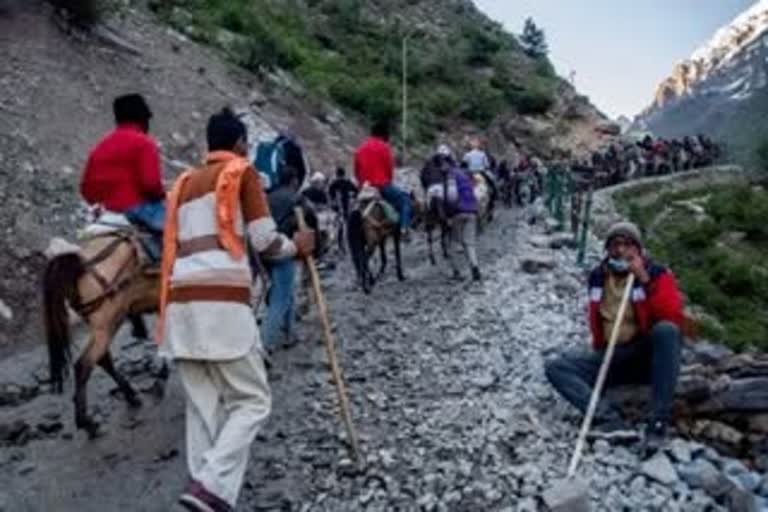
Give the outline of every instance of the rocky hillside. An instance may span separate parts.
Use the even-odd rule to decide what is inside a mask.
[[[403,49],[407,56],[408,112],[408,146],[433,146],[438,139],[459,140],[461,135],[474,131],[490,135],[499,153],[511,142],[546,155],[562,145],[579,150],[594,144],[595,134],[590,128],[603,117],[565,81],[556,75],[546,55],[534,55],[513,35],[479,11],[471,0],[278,0],[235,0],[224,2],[173,0],[151,3],[160,17],[193,39],[218,47],[235,63],[260,75],[279,69],[295,79],[290,84],[297,94],[315,101],[331,101],[347,113],[367,121],[378,118],[399,119],[402,111]]]
[[[711,41],[696,51],[691,58],[676,65],[671,75],[658,86],[653,103],[638,117],[638,121],[660,135],[676,136],[699,132],[708,133],[729,143],[735,155],[743,159],[749,157],[754,148],[768,136],[768,130],[761,121],[768,110],[768,67],[768,1],[761,0],[715,33]]]
[[[90,146],[112,125],[111,103],[113,96],[135,90],[147,96],[155,115],[151,129],[161,145],[168,180],[186,164],[199,159],[203,145],[205,118],[228,103],[245,115],[255,139],[284,128],[297,134],[307,148],[312,166],[327,170],[338,164],[346,164],[354,143],[366,133],[357,123],[332,116],[310,104],[224,62],[219,55],[155,21],[154,16],[139,9],[124,11],[109,21],[124,45],[116,45],[103,38],[66,33],[53,21],[52,14],[42,2],[19,1],[11,3],[0,17],[0,60],[6,64],[0,83],[0,198],[4,212],[0,224],[3,235],[0,245],[0,348],[5,342],[39,338],[38,290],[44,251],[53,235],[72,237],[84,217],[78,191],[79,176]]]
[[[0,80],[0,194],[5,213],[0,222],[0,347],[10,341],[39,340],[39,281],[44,252],[52,236],[72,237],[82,220],[82,207],[76,185],[89,148],[112,124],[111,101],[118,94],[135,91],[145,94],[155,112],[152,129],[161,146],[167,180],[201,155],[204,122],[208,115],[227,103],[236,107],[249,123],[253,140],[265,138],[279,130],[290,130],[302,140],[314,169],[328,170],[340,164],[349,166],[352,149],[364,134],[367,121],[376,114],[399,112],[398,91],[400,35],[405,26],[412,31],[409,81],[412,134],[410,145],[432,146],[438,138],[459,143],[468,132],[485,133],[499,156],[515,146],[547,156],[556,148],[585,149],[596,143],[594,126],[603,118],[589,102],[553,73],[547,60],[527,57],[516,40],[466,1],[307,2],[248,2],[263,8],[257,12],[240,2],[120,0],[88,34],[63,25],[44,0],[3,0],[0,4],[0,60],[7,64]]]

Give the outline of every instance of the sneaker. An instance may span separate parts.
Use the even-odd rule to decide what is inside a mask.
[[[410,243],[411,239],[411,230],[406,228],[401,230],[401,234],[400,238],[403,243]]]
[[[640,435],[636,430],[620,419],[616,418],[599,423],[593,427],[588,434],[588,439],[593,440],[605,440],[609,442],[619,443],[636,441],[640,439]]]
[[[478,267],[472,267],[472,277],[473,281],[477,282],[481,281],[482,277],[480,271]]]
[[[209,491],[200,483],[196,481],[192,481],[185,492],[179,498],[178,503],[191,512],[234,512],[234,508],[225,501]]]
[[[452,279],[455,281],[463,281],[463,277],[460,272],[459,270],[453,270]]]
[[[663,448],[666,442],[666,426],[665,422],[658,420],[649,423],[646,428],[642,449],[642,455],[645,457],[651,457]]]

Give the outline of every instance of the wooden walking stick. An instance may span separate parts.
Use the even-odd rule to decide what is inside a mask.
[[[623,318],[627,307],[635,279],[634,274],[630,273],[628,276],[627,281],[617,315],[613,324],[608,345],[597,378],[590,400],[570,463],[567,476],[569,478],[573,477],[579,463],[587,435],[591,427],[592,422],[607,376]]]
[[[340,367],[336,355],[334,338],[328,316],[327,307],[321,287],[319,274],[313,257],[309,255],[305,259],[306,266],[309,271],[316,302],[323,327],[325,345],[331,369],[332,377],[335,383],[340,405],[340,412],[347,431],[353,457],[357,463],[362,463],[357,435],[352,420],[348,398]],[[297,218],[299,229],[306,231],[307,227],[301,207],[294,210]]]
[[[575,448],[571,458],[566,478],[556,483],[543,493],[543,500],[550,511],[557,512],[588,512],[590,508],[590,499],[588,485],[584,482],[574,478],[582,453],[584,446],[608,372],[613,355],[620,328],[634,283],[635,277],[630,272],[614,324],[612,328],[608,344],[590,400],[586,414],[583,420]]]

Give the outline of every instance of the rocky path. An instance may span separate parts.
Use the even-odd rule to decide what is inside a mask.
[[[541,492],[563,474],[578,426],[578,417],[544,382],[543,360],[565,346],[584,343],[588,334],[583,319],[583,271],[574,266],[575,254],[567,249],[545,253],[550,268],[531,274],[519,269],[532,250],[528,240],[540,229],[522,222],[522,212],[506,212],[482,237],[479,251],[486,278],[482,284],[449,282],[447,265],[428,266],[425,247],[420,241],[404,249],[408,281],[399,284],[392,273],[367,297],[354,286],[351,269],[346,262],[324,280],[365,459],[362,471],[350,461],[344,446],[344,431],[337,418],[317,319],[312,315],[302,322],[303,345],[277,354],[272,372],[274,414],[257,440],[238,510],[332,511],[425,510],[448,511],[542,511]],[[0,362],[0,511],[168,510],[185,481],[183,403],[177,379],[172,375],[163,399],[154,395],[156,359],[151,345],[132,342],[124,331],[119,338],[119,363],[145,392],[145,407],[133,414],[111,393],[111,383],[99,374],[90,399],[105,421],[106,436],[91,442],[73,431],[71,400],[46,393],[43,350],[32,350]],[[630,449],[598,442],[588,449],[581,472],[590,482],[596,510],[756,510],[736,507],[727,482],[758,493],[768,491],[761,476],[701,445],[677,439],[668,452],[644,465]]]

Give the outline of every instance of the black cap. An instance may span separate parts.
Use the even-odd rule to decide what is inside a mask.
[[[152,118],[152,113],[147,103],[142,95],[138,94],[127,94],[116,98],[113,103],[113,112],[117,123],[132,122],[142,123],[147,121]]]

